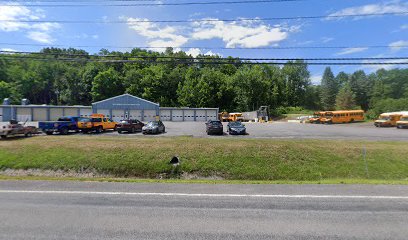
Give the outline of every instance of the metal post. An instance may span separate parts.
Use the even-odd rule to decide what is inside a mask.
[[[369,178],[368,165],[367,166],[366,153],[366,148],[367,147],[363,146],[363,151],[362,149],[363,153],[363,158],[365,165],[365,169],[367,178]]]

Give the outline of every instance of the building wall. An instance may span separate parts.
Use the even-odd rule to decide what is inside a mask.
[[[92,111],[91,107],[81,106],[55,106],[33,105],[28,105],[24,106],[18,105],[0,105],[0,121],[6,122],[12,120],[10,119],[15,119],[22,122],[27,121],[55,121],[59,118],[63,116],[78,116],[78,113],[87,113],[90,115]]]

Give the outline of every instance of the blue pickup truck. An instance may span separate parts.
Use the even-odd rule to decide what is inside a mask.
[[[77,117],[65,116],[67,117],[62,117],[57,120],[59,121],[53,121],[39,122],[39,127],[42,131],[48,135],[55,133],[53,132],[58,133],[62,135],[65,135],[69,133],[69,131],[74,131],[78,132],[79,130],[77,125],[78,121],[82,119],[81,117]]]

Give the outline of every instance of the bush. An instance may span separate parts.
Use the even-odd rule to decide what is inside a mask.
[[[372,107],[367,113],[367,115],[366,115],[368,119],[375,119],[382,113],[387,112],[408,111],[408,98],[395,99],[389,98],[387,99],[379,100],[379,101],[375,103]]]

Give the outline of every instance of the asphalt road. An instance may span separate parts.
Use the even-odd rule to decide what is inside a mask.
[[[258,138],[281,139],[328,139],[351,140],[396,141],[408,141],[408,129],[386,128],[377,128],[371,123],[335,124],[334,125],[306,124],[281,122],[267,123],[245,123],[247,129],[248,135],[242,136],[229,136],[226,131],[226,127],[227,123],[224,123],[224,136],[208,136],[205,131],[205,126],[204,122],[164,122],[166,129],[166,133],[157,135],[144,136],[140,133],[130,134],[118,134],[117,132],[109,131],[102,134],[105,136],[128,138],[139,137],[161,137],[190,136],[204,138],[208,137],[215,138]],[[35,126],[38,124],[34,122],[27,124]],[[96,137],[101,136],[96,134],[88,134]],[[72,134],[70,135],[82,135],[82,134]],[[0,123],[0,126],[5,123]]]
[[[0,239],[176,239],[319,239],[408,239],[408,186],[340,185],[222,185],[144,184],[112,183],[0,181]]]

